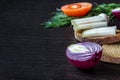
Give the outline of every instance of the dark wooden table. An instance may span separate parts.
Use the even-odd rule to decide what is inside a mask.
[[[74,38],[73,31],[71,27],[66,27],[50,29],[46,29],[39,25],[43,22],[49,19],[50,17],[50,13],[54,11],[55,11],[56,8],[59,8],[64,4],[81,1],[85,1],[101,3],[120,2],[120,0],[93,0],[95,1],[89,0],[1,0],[0,3],[0,80],[120,80],[120,65],[111,64],[107,63],[101,62],[93,69],[85,71],[80,70],[74,67],[70,64],[68,62],[65,56],[65,52],[66,48],[69,44],[76,43],[76,41]],[[118,24],[120,23],[115,23]]]

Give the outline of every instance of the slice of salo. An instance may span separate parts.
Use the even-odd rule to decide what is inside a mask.
[[[115,35],[116,33],[116,26],[110,26],[112,27],[107,27],[97,28],[86,30],[82,32],[82,37],[86,37],[99,36],[106,36]]]
[[[86,29],[96,28],[101,27],[107,27],[107,22],[97,22],[95,23],[83,24],[75,26],[73,26],[73,29],[76,31]]]

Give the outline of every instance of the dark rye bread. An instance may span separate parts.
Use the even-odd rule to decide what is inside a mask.
[[[75,39],[81,42],[92,41],[90,42],[95,42],[101,44],[105,44],[119,42],[120,40],[120,30],[115,31],[117,32],[117,34],[113,36],[109,36],[99,37],[82,37],[82,32],[80,31],[74,31],[74,33]]]
[[[120,42],[116,43],[108,44],[101,46],[103,47],[103,51],[101,61],[112,63],[120,64]]]

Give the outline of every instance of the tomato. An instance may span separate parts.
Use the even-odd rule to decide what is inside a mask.
[[[88,2],[82,2],[78,3],[75,3],[64,5],[61,7],[61,9],[63,12],[65,14],[69,16],[76,17],[81,17],[86,15],[92,8],[92,4]]]

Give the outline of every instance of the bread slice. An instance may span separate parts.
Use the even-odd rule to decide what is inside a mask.
[[[101,46],[103,47],[103,51],[101,61],[112,63],[120,64],[120,42],[117,43],[109,44],[108,44]]]
[[[105,44],[119,42],[120,40],[120,30],[117,30],[117,34],[113,36],[109,36],[99,37],[82,37],[82,31],[74,31],[74,33],[75,39],[81,42],[92,41],[90,42],[95,42],[101,44]]]

